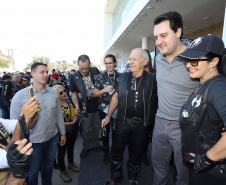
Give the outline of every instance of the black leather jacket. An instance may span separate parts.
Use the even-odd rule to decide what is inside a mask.
[[[88,107],[87,106],[87,96],[86,87],[84,82],[82,78],[83,77],[79,70],[75,72],[71,77],[74,82],[74,83],[76,86],[79,103],[79,106],[80,110],[84,111],[84,108]],[[95,84],[95,80],[96,80],[98,74],[100,74],[99,70],[95,67],[90,67],[90,71],[91,79],[92,83]]]
[[[156,109],[156,75],[153,73],[144,71],[143,81],[145,82],[145,88],[143,89],[143,93],[144,113],[144,125],[145,127],[149,125],[150,124],[154,124]],[[128,77],[130,72],[127,72],[120,74],[119,78],[118,93],[118,113],[117,122],[122,123],[124,123],[126,117],[127,103],[128,90],[127,89]]]
[[[184,159],[188,162],[192,159],[189,153],[201,154],[205,153],[216,144],[221,137],[222,129],[224,126],[219,116],[213,117],[210,113],[209,105],[208,100],[208,95],[210,87],[218,80],[222,80],[226,81],[226,78],[222,76],[217,76],[207,81],[198,88],[188,99],[183,106],[181,110],[180,117],[180,122],[182,130],[182,150]],[[213,108],[211,111],[215,111]]]

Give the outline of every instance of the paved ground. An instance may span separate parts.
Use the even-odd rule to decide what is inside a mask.
[[[73,185],[104,185],[105,180],[109,177],[110,173],[110,170],[108,164],[107,166],[102,163],[103,153],[104,152],[97,151],[93,151],[89,153],[87,157],[86,157],[80,161],[80,153],[82,149],[82,138],[78,133],[78,137],[75,144],[74,159],[75,163],[79,165],[80,167],[80,163],[81,161],[82,166],[81,167],[81,171],[77,173],[74,172],[69,170],[68,171],[72,178],[72,182],[66,183],[60,178],[60,171],[58,170],[53,169],[53,173],[52,184],[55,185],[66,185],[64,184]],[[151,166],[144,166],[143,164],[140,176],[140,185],[151,185],[151,184],[153,180],[153,170]],[[125,178],[123,182],[119,184],[121,185],[127,185],[128,183],[128,179],[126,169],[126,158],[127,152],[125,152],[125,160],[123,168],[124,168],[124,174]],[[170,177],[169,181],[167,185],[176,185],[173,181],[173,168],[172,168],[170,173]],[[37,184],[41,185],[41,179],[39,175],[39,183]],[[148,154],[150,154],[150,149],[149,150]],[[149,149],[151,146],[152,145],[149,145]],[[79,173],[81,173],[80,177]]]
[[[79,172],[77,173],[70,170],[68,170],[68,172],[72,178],[72,181],[68,183],[65,183],[60,176],[60,170],[53,169],[52,185],[66,185],[64,184],[71,185],[78,185],[78,180]],[[80,156],[79,156],[82,149],[82,138],[78,133],[78,137],[75,144],[74,157],[74,161],[79,167],[80,165]],[[39,177],[39,181],[38,185],[39,185],[43,184],[41,182],[40,174]],[[67,160],[64,161],[67,163]]]

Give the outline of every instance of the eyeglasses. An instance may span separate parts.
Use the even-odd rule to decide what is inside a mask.
[[[115,62],[108,62],[110,63],[105,63],[105,65],[111,65]]]
[[[66,95],[67,90],[66,89],[60,92],[59,93],[61,96],[64,92]]]
[[[189,62],[193,67],[197,67],[198,66],[198,62],[201,61],[210,61],[212,60],[205,58],[207,59],[186,59],[185,62],[186,66]]]
[[[131,83],[133,83],[131,87],[131,90],[134,90],[135,92],[136,88],[136,82],[135,78],[132,78]]]

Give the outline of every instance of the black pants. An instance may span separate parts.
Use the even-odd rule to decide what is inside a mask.
[[[226,181],[225,180],[212,175],[206,172],[199,173],[195,173],[195,170],[193,169],[190,170],[189,179],[189,185],[217,185],[215,184],[220,185],[225,185]]]
[[[77,131],[72,131],[66,132],[66,144],[64,146],[60,146],[60,143],[58,146],[58,164],[60,168],[61,173],[62,172],[66,170],[65,163],[64,159],[66,151],[67,149],[67,153],[68,163],[72,163],[74,162],[73,159],[74,149],[75,139],[76,141],[78,131],[76,130]]]
[[[124,124],[117,122],[116,123],[116,127],[114,133],[113,131],[112,139],[111,160],[111,179],[116,183],[121,181],[123,176],[122,167],[123,159],[123,155],[125,147],[128,144],[131,150],[127,164],[127,168],[130,181],[131,180],[137,180],[137,177],[141,169],[141,163],[144,152],[145,151],[146,141],[148,138],[148,131],[144,126],[144,125],[143,121],[134,121],[130,119],[126,118]]]
[[[109,152],[109,144],[110,130],[110,126],[112,130],[114,129],[115,121],[113,118],[111,118],[110,123],[105,126],[106,130],[106,134],[102,137],[102,141],[104,149],[105,154],[107,152]],[[99,111],[100,118],[101,120],[105,118],[106,117],[106,113],[102,111]]]

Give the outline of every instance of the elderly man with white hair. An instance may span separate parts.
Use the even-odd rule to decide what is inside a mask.
[[[113,95],[110,104],[109,109],[106,116],[102,121],[102,127],[105,127],[110,121],[112,114],[118,106],[118,114],[117,116],[114,134],[112,136],[111,161],[111,176],[109,180],[104,185],[114,185],[121,182],[123,179],[122,165],[123,161],[123,155],[125,147],[128,143],[130,150],[131,148],[129,158],[127,165],[130,185],[138,185],[137,177],[141,169],[141,163],[148,137],[149,130],[148,129],[148,125],[154,124],[155,112],[155,104],[156,78],[154,73],[149,72],[145,71],[145,67],[148,63],[149,57],[146,51],[140,48],[137,48],[131,51],[129,62],[131,72],[128,72],[120,74],[119,77],[118,87],[116,91]]]

